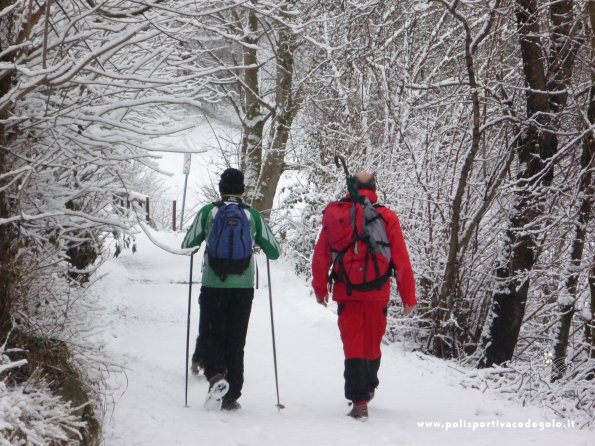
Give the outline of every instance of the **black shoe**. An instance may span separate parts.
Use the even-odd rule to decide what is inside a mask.
[[[241,409],[241,405],[236,401],[238,400],[223,400],[221,406],[221,410],[232,411],[238,410]]]
[[[347,415],[355,419],[363,421],[367,420],[368,416],[368,409],[366,401],[360,401],[358,402],[354,402],[351,411]]]

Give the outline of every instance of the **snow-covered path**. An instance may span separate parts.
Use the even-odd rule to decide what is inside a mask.
[[[124,367],[126,374],[112,374],[108,381],[114,393],[115,408],[106,415],[104,444],[108,446],[227,445],[289,446],[342,445],[501,445],[592,445],[594,433],[571,428],[525,427],[494,427],[495,423],[550,423],[552,417],[533,407],[523,408],[488,394],[462,388],[457,382],[461,375],[445,362],[404,351],[397,345],[384,346],[379,388],[370,408],[370,419],[365,424],[346,417],[348,407],[343,397],[342,352],[334,312],[316,305],[305,282],[294,275],[290,264],[282,260],[271,263],[281,402],[287,407],[279,413],[276,402],[268,295],[264,257],[259,259],[260,289],[256,291],[245,355],[245,383],[241,403],[244,408],[236,413],[208,412],[202,406],[208,383],[201,377],[189,376],[189,408],[184,406],[185,351],[189,258],[170,254],[152,245],[144,235],[138,238],[138,253],[125,252],[102,267],[104,275],[93,287],[105,307],[100,319],[105,326],[102,338],[107,356]],[[194,285],[192,303],[191,352],[197,330],[199,285]],[[179,248],[182,234],[156,233],[155,237],[168,246]],[[465,428],[422,427],[423,422],[467,424]],[[195,256],[194,278],[200,280],[200,256]],[[492,426],[473,429],[473,422]]]

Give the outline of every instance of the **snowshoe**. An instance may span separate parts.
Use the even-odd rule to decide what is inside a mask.
[[[223,398],[227,393],[229,389],[229,383],[225,380],[224,375],[220,373],[212,377],[209,381],[210,385],[204,405],[207,410],[220,410],[221,408]]]

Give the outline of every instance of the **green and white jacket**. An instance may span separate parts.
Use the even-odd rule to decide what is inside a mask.
[[[280,256],[280,248],[270,228],[257,210],[251,207],[243,209],[249,220],[253,242],[259,245],[269,259],[274,260]],[[240,275],[228,275],[225,280],[221,280],[209,266],[205,248],[202,273],[202,286],[216,288],[254,288],[254,257],[252,257],[249,267]],[[199,210],[182,243],[182,248],[188,248],[199,247],[207,238],[218,208],[214,203],[209,203]],[[239,199],[232,197],[224,197],[223,202],[228,203],[237,203]]]

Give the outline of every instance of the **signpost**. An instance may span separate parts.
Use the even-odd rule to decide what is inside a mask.
[[[183,230],[184,216],[185,203],[187,187],[188,178],[190,169],[191,159],[191,153],[184,153],[184,161],[183,172],[185,176],[184,188],[183,193],[183,198],[181,211],[180,224],[180,230]]]

